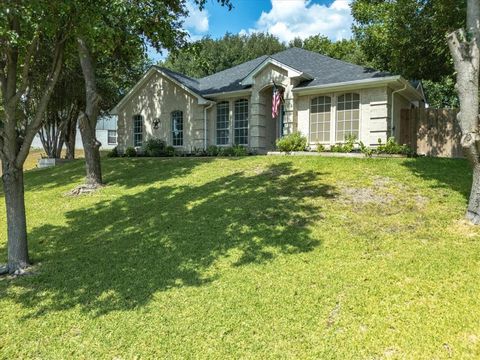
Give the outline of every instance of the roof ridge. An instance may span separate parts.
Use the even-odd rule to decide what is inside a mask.
[[[359,68],[364,69],[372,70],[372,72],[383,72],[383,71],[369,67],[361,65],[356,64],[351,62],[340,59],[334,58],[318,52],[298,47],[292,47],[277,53],[271,55],[273,55],[273,56],[281,53],[293,50],[299,50],[303,52],[315,55],[332,61],[341,63]]]
[[[206,76],[198,79],[200,81],[207,78],[229,71],[236,68],[254,61],[258,60],[262,58],[267,58],[271,56],[272,55],[262,55],[258,57],[241,63],[229,68],[227,68],[212,74]]]
[[[167,71],[183,77],[188,78],[188,79],[193,81],[197,83],[199,83],[199,79],[191,77],[183,73],[181,73],[177,71],[175,71],[166,67],[157,65],[152,65],[158,69],[163,70],[167,70]]]

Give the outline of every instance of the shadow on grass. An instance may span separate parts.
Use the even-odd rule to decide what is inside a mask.
[[[420,157],[421,158],[410,159],[402,164],[415,175],[425,180],[435,181],[435,183],[430,186],[433,188],[446,188],[451,189],[463,195],[467,199],[468,199],[470,192],[472,180],[472,170],[467,160],[463,159],[450,159],[442,158]]]
[[[127,188],[148,184],[154,181],[161,181],[174,177],[187,175],[199,164],[211,162],[212,158],[140,158],[127,159],[125,158],[117,158],[113,159],[102,159],[102,172],[105,183],[114,183]],[[70,185],[77,183],[81,183],[85,177],[85,164],[84,159],[78,159],[67,164],[45,169],[36,169],[25,171],[25,191],[39,191]],[[3,186],[0,180],[0,197],[4,197]]]
[[[23,289],[7,295],[33,311],[29,316],[41,316],[49,312],[78,307],[84,312],[96,316],[118,310],[133,309],[147,304],[155,292],[177,287],[200,286],[215,280],[219,275],[213,264],[221,258],[234,267],[269,261],[280,254],[291,254],[311,251],[320,244],[320,240],[312,238],[310,225],[315,221],[321,221],[322,215],[315,199],[335,197],[335,189],[321,182],[321,174],[314,172],[298,172],[287,162],[267,167],[255,175],[238,172],[200,185],[151,187],[143,192],[98,203],[94,207],[66,213],[67,226],[59,227],[48,225],[35,228],[28,236],[39,244],[40,252],[34,255],[35,260],[42,262],[41,271],[32,278],[21,278],[5,284],[7,292],[10,284]],[[111,181],[121,181],[112,174]]]

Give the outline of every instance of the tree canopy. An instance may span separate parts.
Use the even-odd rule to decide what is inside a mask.
[[[466,1],[452,0],[408,0],[390,1],[368,0],[354,0],[351,5],[354,22],[353,30],[354,35],[366,57],[375,68],[401,74],[407,78],[440,81],[444,76],[453,74],[453,66],[445,35],[465,24]]]
[[[197,78],[206,76],[256,58],[263,55],[269,55],[286,49],[286,45],[282,43],[274,35],[260,33],[248,35],[233,34],[227,33],[223,38],[217,39],[206,37],[185,47],[176,54],[169,54],[165,61],[161,63],[161,65],[178,72]]]

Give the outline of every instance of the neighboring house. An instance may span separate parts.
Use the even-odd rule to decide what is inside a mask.
[[[154,65],[111,112],[118,115],[118,147],[121,152],[127,147],[140,147],[145,140],[152,137],[163,139],[167,144],[187,152],[213,145],[222,146],[243,145],[261,153],[274,149],[276,140],[281,136],[297,130],[307,136],[310,146],[314,147],[318,144],[329,145],[344,141],[347,135],[352,134],[368,145],[376,146],[380,138],[384,143],[389,136],[399,137],[400,131],[410,131],[407,123],[400,125],[400,109],[425,106],[425,100],[420,83],[411,83],[399,76],[369,69],[298,48],[292,48],[270,56],[264,56],[198,80]],[[272,89],[274,84],[284,91],[283,110],[278,118],[272,120]]]
[[[100,141],[102,145],[100,149],[103,150],[112,149],[117,146],[117,116],[107,115],[108,116],[103,116],[98,119],[96,129],[96,138]],[[83,149],[83,145],[81,137],[80,131],[77,127],[75,147],[77,149]],[[40,139],[40,137],[37,133],[32,143],[32,148],[42,148],[43,146]]]

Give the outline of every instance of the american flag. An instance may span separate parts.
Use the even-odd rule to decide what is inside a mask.
[[[282,95],[279,89],[274,84],[273,88],[272,107],[272,118],[277,118],[277,117],[279,114],[280,106],[282,99]]]

